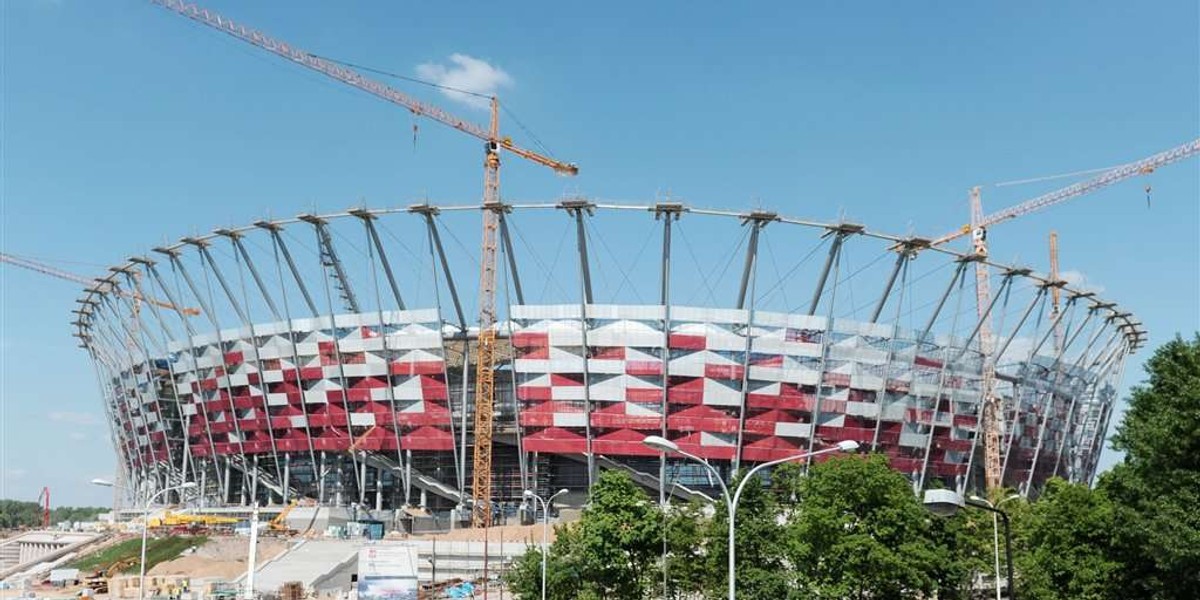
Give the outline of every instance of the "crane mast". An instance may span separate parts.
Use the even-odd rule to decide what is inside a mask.
[[[985,470],[987,489],[998,489],[1002,481],[1000,449],[1001,414],[1000,401],[994,390],[994,362],[999,357],[993,357],[993,344],[989,309],[990,303],[990,273],[986,260],[988,253],[986,228],[982,227],[983,215],[980,188],[975,186],[970,192],[971,215],[976,284],[977,316],[979,320],[979,349],[983,363],[981,389],[982,387]]]
[[[1064,333],[1061,325],[1058,320],[1061,300],[1061,286],[1054,285],[1051,289],[1052,304],[1050,316],[1051,322],[1056,324],[1054,330],[1054,348],[1056,355],[1063,349]],[[1050,281],[1059,281],[1058,242],[1057,231],[1051,231],[1049,235]]]
[[[498,133],[498,105],[494,96],[490,103],[491,112],[490,131],[494,138],[486,144],[485,164],[484,201],[479,292],[479,332],[477,341],[475,419],[473,455],[473,491],[472,522],[477,527],[490,527],[492,514],[490,491],[492,487],[492,453],[494,406],[494,359],[496,334],[495,293],[497,250],[498,211],[503,210],[499,196],[499,175],[500,161],[495,140]]]
[[[50,491],[49,487],[44,487],[38,497],[38,503],[42,503],[42,522],[41,522],[43,529],[49,529],[51,516],[50,497]]]
[[[560,175],[578,175],[577,166],[517,146],[499,131],[498,102],[494,95],[490,100],[490,121],[487,129],[453,115],[436,106],[419,101],[391,87],[372,80],[355,71],[249,28],[212,11],[182,0],[149,0],[162,7],[346,84],[408,109],[415,115],[426,117],[484,141],[485,149],[479,299],[479,332],[476,355],[475,431],[472,488],[472,521],[477,526],[485,527],[491,525],[491,477],[494,406],[494,364],[496,335],[495,287],[497,260],[497,235],[500,211],[504,210],[499,191],[500,150],[550,168]]]

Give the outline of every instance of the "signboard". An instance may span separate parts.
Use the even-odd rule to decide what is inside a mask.
[[[417,553],[415,548],[402,544],[369,545],[360,549],[358,557],[358,573],[357,592],[358,600],[417,600],[419,587],[417,576]]]

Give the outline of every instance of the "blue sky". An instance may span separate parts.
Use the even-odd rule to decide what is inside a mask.
[[[991,183],[1120,164],[1200,136],[1200,19],[1195,2],[920,3],[764,3],[747,10],[736,3],[529,3],[241,2],[213,0],[207,6],[314,52],[411,76],[455,73],[455,53],[481,60],[462,82],[499,81],[503,101],[556,156],[581,164],[581,176],[567,181],[511,159],[504,175],[504,194],[513,199],[549,200],[568,193],[644,202],[666,192],[696,204],[739,209],[757,205],[816,219],[847,217],[887,231],[937,235],[965,221],[967,188],[984,184],[984,205],[994,210],[1069,182],[998,188]],[[89,274],[158,243],[223,225],[357,204],[396,205],[422,199],[471,203],[481,194],[478,141],[422,121],[415,146],[408,112],[303,70],[139,0],[8,0],[1,3],[3,67],[0,179],[4,252],[49,259],[66,270]],[[1146,322],[1153,345],[1200,327],[1200,167],[1194,159],[993,230],[993,256],[1044,266],[1046,233],[1059,231],[1063,269],[1076,270]],[[78,287],[6,266],[2,278],[0,497],[32,499],[48,484],[62,503],[105,503],[109,495],[82,482],[114,469],[93,372],[67,327]],[[431,90],[398,83],[400,89],[483,123],[487,114]],[[1126,384],[1140,381],[1144,350],[1127,369]],[[1148,210],[1142,188],[1148,181],[1155,192]]]

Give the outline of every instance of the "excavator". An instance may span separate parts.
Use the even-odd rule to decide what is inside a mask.
[[[295,535],[299,532],[287,525],[287,518],[291,511],[298,506],[302,505],[299,500],[293,500],[278,513],[274,518],[267,522],[267,526],[266,530],[261,532],[269,535],[284,536],[290,536]],[[303,505],[308,506],[311,502],[305,502]]]

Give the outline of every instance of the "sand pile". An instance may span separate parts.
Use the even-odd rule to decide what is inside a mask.
[[[196,578],[209,578],[234,579],[246,573],[249,542],[247,537],[214,537],[191,553],[186,553],[173,560],[157,564],[150,570],[149,575],[183,575]],[[257,551],[257,561],[259,565],[281,554],[289,546],[286,541],[278,539],[260,538]]]

